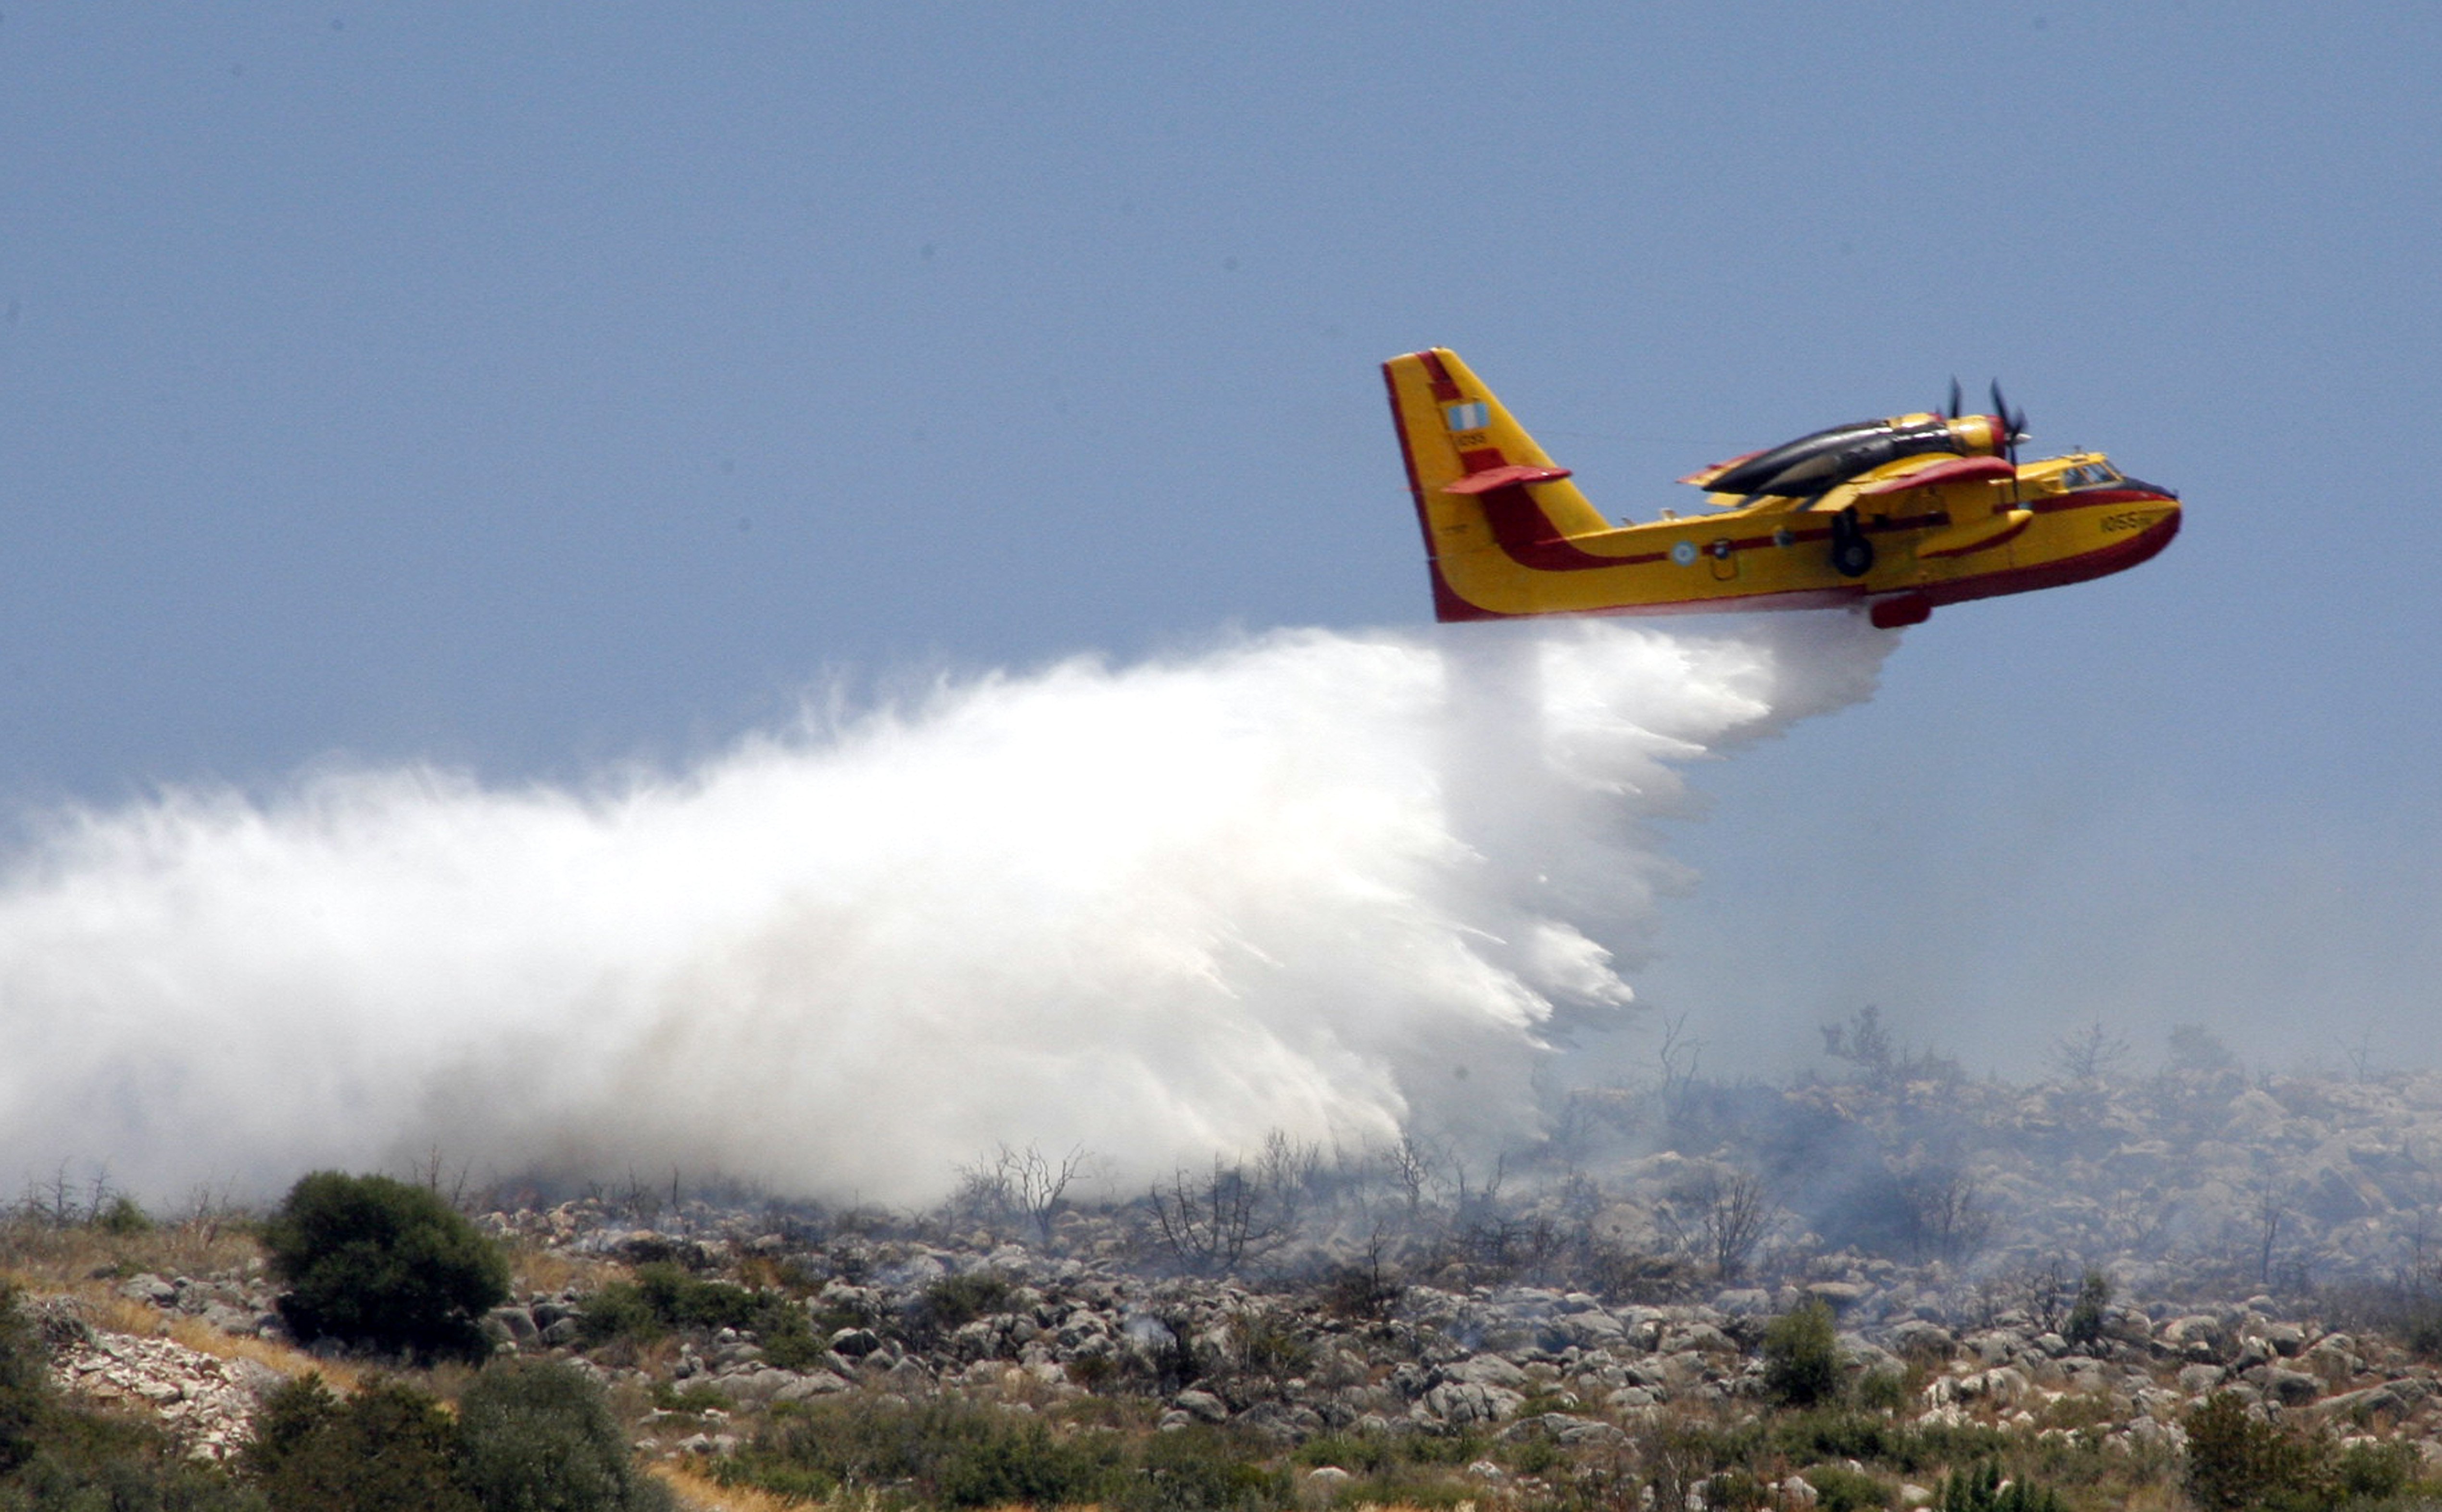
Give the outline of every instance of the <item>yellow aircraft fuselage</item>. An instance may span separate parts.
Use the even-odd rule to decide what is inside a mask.
[[[1646,614],[1863,606],[1882,628],[1920,623],[1939,605],[2075,583],[2124,570],[2156,556],[2178,531],[2181,506],[2174,494],[2120,475],[2101,453],[2082,452],[2018,465],[2001,455],[2015,439],[2011,417],[1915,414],[1843,428],[1707,469],[1683,481],[1714,487],[1705,516],[1615,526],[1604,518],[1451,351],[1438,349],[1394,358],[1383,366],[1431,570],[1437,619],[1454,621],[1569,613]]]

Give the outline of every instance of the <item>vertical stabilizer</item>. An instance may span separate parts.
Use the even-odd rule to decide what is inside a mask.
[[[1446,573],[1443,562],[1471,553],[1500,553],[1502,569],[1526,568],[1571,537],[1610,528],[1575,484],[1452,351],[1434,349],[1394,358],[1382,365],[1432,574],[1437,617],[1445,621],[1495,617],[1495,612],[1468,602],[1452,586],[1452,576],[1474,577],[1478,572]]]

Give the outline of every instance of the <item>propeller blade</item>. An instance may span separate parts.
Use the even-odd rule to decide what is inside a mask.
[[[1959,418],[1962,410],[1963,398],[1961,387],[1955,373],[1950,379],[1948,403],[1946,412],[1948,418],[1955,419]]]
[[[2014,412],[2010,410],[1996,377],[1990,387],[1995,415],[2002,428],[2006,455],[2013,466],[2016,465],[2018,445],[2025,437],[2025,416],[2023,411]]]

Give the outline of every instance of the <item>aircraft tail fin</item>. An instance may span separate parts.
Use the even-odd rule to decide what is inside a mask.
[[[1447,558],[1467,552],[1505,551],[1513,557],[1568,537],[1607,530],[1610,524],[1484,384],[1449,349],[1431,349],[1393,358],[1382,366],[1433,579],[1437,618],[1448,620],[1488,617],[1453,592],[1441,564]]]

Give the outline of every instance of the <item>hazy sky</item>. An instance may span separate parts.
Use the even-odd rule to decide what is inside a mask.
[[[1200,646],[1230,628],[1415,626],[1431,607],[1375,364],[1424,344],[1455,346],[1613,514],[1693,503],[1672,476],[1832,422],[1921,408],[1999,374],[2045,449],[2087,445],[2187,498],[2186,533],[2154,564],[2100,584],[1948,610],[1905,635],[1875,700],[1694,773],[1712,809],[1672,837],[1703,884],[1669,912],[1639,991],[1734,1057],[1812,1052],[1812,1025],[1869,1002],[1982,1069],[2099,1012],[2141,1029],[2206,1021],[2252,1056],[2296,1056],[2360,1041],[2424,1061],[2442,977],[2434,435],[2441,404],[2442,13],[2428,6],[2088,5],[2017,6],[699,6],[16,5],[0,20],[0,799],[10,813],[208,780],[273,787],[306,767],[429,757],[500,784],[688,760],[777,719],[828,674],[875,680]]]

